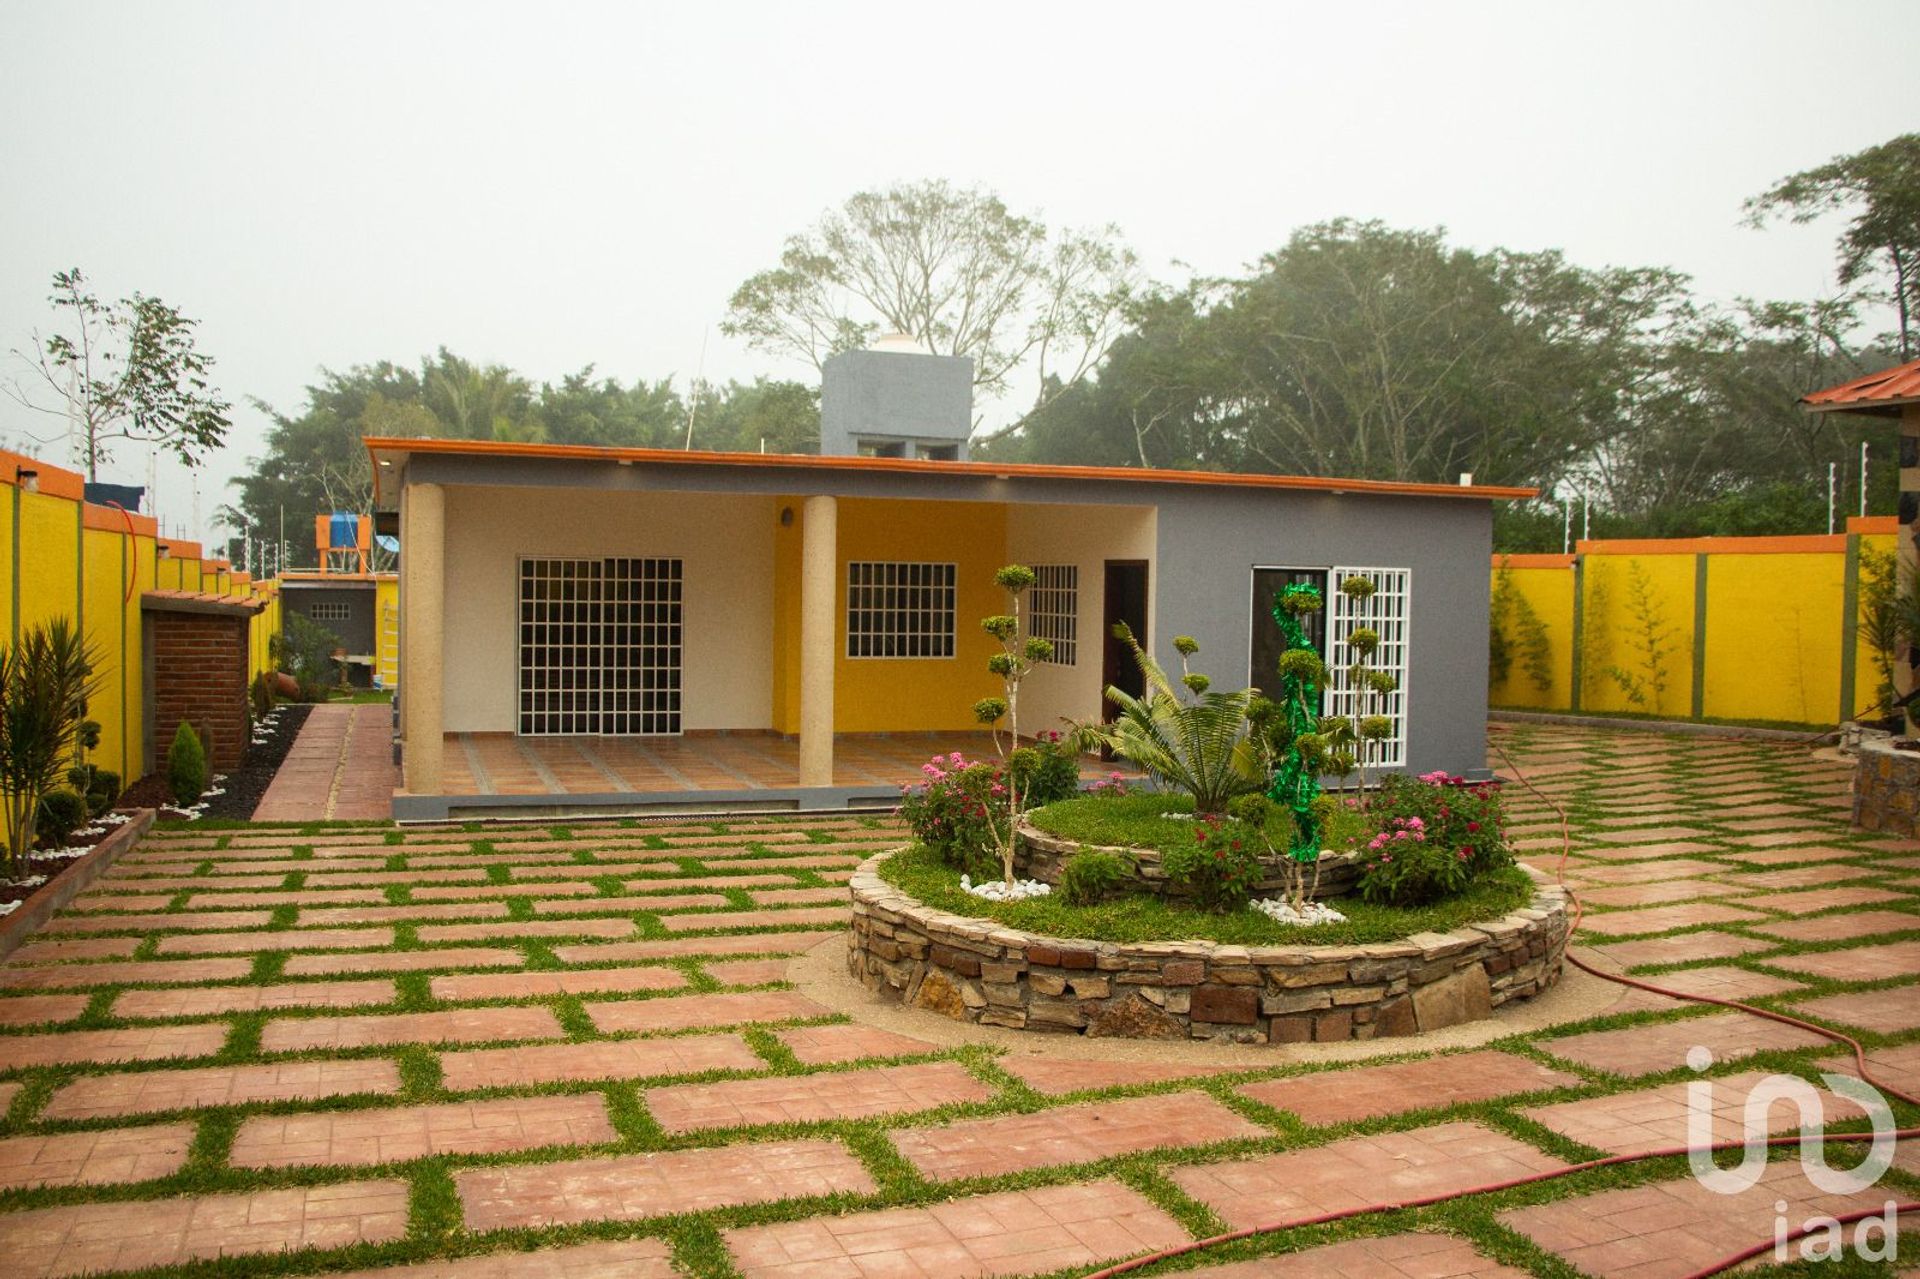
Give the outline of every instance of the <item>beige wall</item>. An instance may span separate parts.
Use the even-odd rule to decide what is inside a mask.
[[[1061,727],[1061,719],[1086,719],[1104,715],[1101,683],[1104,615],[1104,563],[1109,560],[1154,560],[1156,527],[1154,508],[1021,505],[1007,507],[1007,561],[1028,564],[1073,564],[1078,566],[1079,607],[1076,663],[1072,666],[1040,663],[1021,688],[1021,731],[1026,735]],[[1149,632],[1156,626],[1151,604],[1158,587],[1149,568]]]
[[[523,557],[673,557],[683,560],[683,729],[768,729],[772,703],[773,539],[778,503],[767,497],[703,494],[637,494],[451,486],[446,489],[446,621],[445,732],[512,732],[516,725],[518,560]]]

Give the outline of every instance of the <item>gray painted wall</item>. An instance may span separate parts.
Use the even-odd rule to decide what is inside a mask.
[[[856,455],[860,439],[906,442],[909,456],[919,456],[924,445],[957,447],[960,460],[967,458],[967,442],[972,430],[972,362],[970,358],[895,351],[858,350],[834,355],[823,365],[821,395],[821,454],[843,456]]]
[[[1485,767],[1487,624],[1490,590],[1491,502],[1484,498],[1365,494],[1215,487],[1140,479],[998,478],[977,473],[853,472],[768,466],[618,465],[613,462],[422,455],[410,458],[404,482],[602,489],[634,492],[722,492],[1014,503],[1157,506],[1159,537],[1152,582],[1159,632],[1150,638],[1156,658],[1177,669],[1171,636],[1190,633],[1203,647],[1195,665],[1223,688],[1250,683],[1251,571],[1255,565],[1396,567],[1411,570],[1408,699],[1408,765],[1416,773],[1441,768],[1458,773]]]
[[[1155,656],[1174,669],[1178,662],[1170,642],[1174,634],[1192,635],[1202,646],[1192,666],[1212,677],[1216,687],[1244,687],[1252,681],[1248,655],[1254,608],[1250,580],[1254,567],[1385,567],[1410,569],[1407,678],[1408,768],[1415,773],[1444,768],[1455,773],[1483,767],[1487,702],[1487,622],[1490,587],[1491,505],[1486,501],[1168,488],[1160,497],[1154,591],[1161,634],[1152,637]]]

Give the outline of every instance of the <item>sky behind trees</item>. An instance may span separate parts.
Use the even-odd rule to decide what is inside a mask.
[[[1448,230],[1464,246],[1562,250],[1581,266],[1668,266],[1693,274],[1701,296],[1811,299],[1833,294],[1833,226],[1742,228],[1739,204],[1785,174],[1916,128],[1910,91],[1883,65],[1839,69],[1827,50],[1911,47],[1920,31],[1912,3],[1625,3],[1596,9],[1532,4],[1295,6],[804,6],[40,4],[3,0],[0,15],[0,352],[54,321],[45,299],[53,272],[79,265],[105,296],[154,293],[192,317],[236,414],[230,446],[200,476],[207,518],[259,446],[268,419],[246,397],[294,410],[319,369],[452,351],[555,381],[589,363],[619,379],[812,377],[718,331],[734,287],[777,259],[782,241],[857,190],[929,176],[985,186],[1058,226],[1118,223],[1151,278],[1236,273],[1307,223],[1342,216]],[[182,524],[191,510],[182,471],[162,463],[161,514]],[[0,400],[0,434],[44,426]],[[106,473],[143,480],[144,454],[127,449]]]

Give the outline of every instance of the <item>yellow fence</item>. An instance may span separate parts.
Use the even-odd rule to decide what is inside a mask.
[[[1862,550],[1892,553],[1897,532],[1892,517],[1850,519],[1845,534],[1797,537],[1584,541],[1575,555],[1494,556],[1495,622],[1506,642],[1511,665],[1489,688],[1494,706],[1598,713],[1637,712],[1664,716],[1832,724],[1872,710],[1877,676],[1858,619]],[[1522,601],[1502,611],[1498,601],[1504,584],[1508,600]]]
[[[270,639],[280,628],[278,600],[271,583],[254,581],[226,561],[206,556],[199,544],[159,537],[153,518],[84,502],[81,475],[32,458],[0,450],[0,641],[16,642],[24,629],[63,616],[77,623],[99,653],[100,695],[89,705],[89,716],[101,725],[101,740],[92,761],[118,772],[128,785],[142,775],[146,692],[144,687],[142,593],[153,590],[179,590],[245,599],[265,596],[268,606],[250,621],[250,676],[268,668]]]

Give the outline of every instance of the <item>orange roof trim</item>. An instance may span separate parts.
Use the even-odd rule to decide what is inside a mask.
[[[1901,406],[1920,403],[1920,359],[1909,362],[1806,395],[1799,401],[1811,411],[1847,411],[1899,416]]]
[[[891,474],[971,475],[1002,479],[1045,479],[1105,481],[1474,499],[1527,499],[1539,494],[1535,488],[1475,485],[1467,486],[1351,479],[1132,468],[881,458],[624,448],[474,440],[369,437],[365,440],[379,483],[380,453],[422,453],[546,460],[571,460]]]

